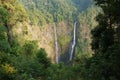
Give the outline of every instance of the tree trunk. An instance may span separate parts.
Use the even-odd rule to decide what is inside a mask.
[[[12,31],[12,27],[8,24],[4,25],[6,26],[7,32],[8,41],[11,47],[13,46],[13,40]]]

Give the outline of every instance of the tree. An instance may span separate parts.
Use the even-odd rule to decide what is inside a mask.
[[[45,49],[41,48],[37,53],[37,55],[36,53],[37,59],[40,64],[44,65],[44,68],[46,68],[50,66],[50,61],[47,57],[47,53],[46,53]]]
[[[38,47],[36,42],[34,41],[27,41],[29,42],[25,41],[27,42],[23,45],[23,52],[26,56],[30,56],[35,55],[37,51],[37,47]]]
[[[6,32],[7,32],[5,26],[4,28],[4,23],[8,21],[9,16],[7,10],[5,8],[1,7],[0,8],[0,51],[9,52],[10,48],[10,46],[8,42]]]
[[[7,33],[8,41],[11,47],[13,46],[13,34],[12,36],[13,32],[12,34],[12,28],[17,22],[21,22],[27,19],[26,14],[27,14],[24,8],[23,9],[23,5],[22,7],[18,2],[15,1],[17,0],[1,0],[1,2],[0,6],[4,7],[0,9],[2,11],[0,13],[3,20],[3,25],[6,27],[7,31],[6,30]],[[4,8],[4,12],[3,10]]]
[[[89,69],[88,70],[88,79],[91,80],[118,80],[120,79],[119,75],[120,75],[119,71],[120,73],[119,57],[120,57],[119,53],[120,49],[120,18],[120,10],[119,12],[120,4],[119,6],[120,2],[119,0],[105,0],[99,1],[101,0],[95,0],[97,5],[101,7],[103,11],[103,13],[100,13],[96,18],[99,24],[98,25],[95,29],[92,30],[92,49],[93,49],[95,53],[91,59],[89,60],[88,61],[88,65],[87,63]]]

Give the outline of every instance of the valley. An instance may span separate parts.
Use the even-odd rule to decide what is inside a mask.
[[[0,0],[0,80],[119,80],[120,71],[119,60],[120,44],[119,46],[120,40],[120,9],[119,11],[120,5],[120,0]]]

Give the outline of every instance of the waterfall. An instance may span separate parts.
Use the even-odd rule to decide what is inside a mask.
[[[73,57],[73,53],[75,48],[76,42],[76,21],[74,24],[74,29],[73,36],[73,40],[71,48],[69,61],[72,61]]]
[[[54,31],[55,43],[55,52],[56,56],[55,54],[56,57],[55,58],[57,64],[59,61],[59,57],[58,50],[59,52],[58,48],[57,35],[56,24],[54,24]]]

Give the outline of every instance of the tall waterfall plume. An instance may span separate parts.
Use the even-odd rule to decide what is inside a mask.
[[[73,40],[71,48],[69,61],[72,61],[73,57],[73,55],[76,43],[76,26],[77,22],[75,22],[74,25],[74,29],[73,36]]]
[[[57,33],[56,24],[54,24],[54,31],[55,43],[55,55],[56,53],[55,57],[56,55],[55,59],[56,63],[59,63],[59,53],[58,44]]]

